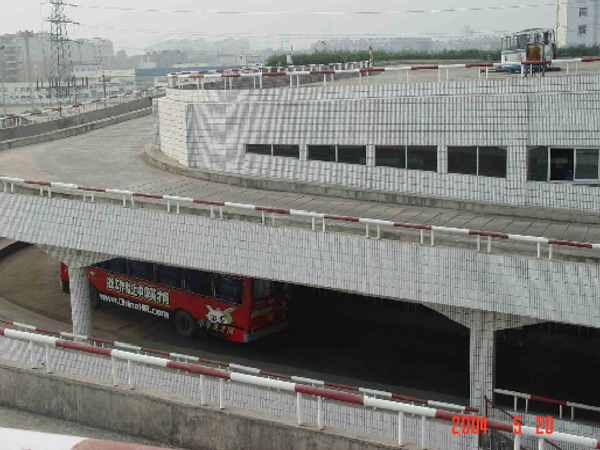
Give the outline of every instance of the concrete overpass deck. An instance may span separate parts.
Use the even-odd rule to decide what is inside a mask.
[[[583,242],[600,242],[600,224],[595,224],[592,216],[588,222],[570,223],[571,217],[568,211],[556,210],[548,213],[548,219],[529,217],[514,217],[492,214],[479,214],[459,209],[404,205],[338,198],[327,196],[252,189],[190,178],[158,169],[143,161],[143,153],[152,143],[152,117],[146,117],[129,121],[113,126],[108,130],[99,130],[77,137],[0,152],[0,173],[7,176],[46,181],[54,181],[99,187],[122,189],[151,194],[186,196],[198,199],[254,204],[278,208],[299,209],[335,215],[351,216],[411,223],[473,229],[523,235],[542,236],[553,239]],[[533,247],[529,244],[529,250],[533,253]],[[594,253],[590,252],[588,256],[593,257]]]

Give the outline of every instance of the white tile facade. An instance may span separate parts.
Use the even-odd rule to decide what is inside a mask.
[[[466,308],[600,328],[600,267],[563,261],[551,261],[512,255],[481,253],[465,250],[372,239],[342,234],[315,232],[303,229],[268,227],[256,224],[162,213],[156,211],[33,196],[0,193],[0,237],[75,250],[158,262],[166,264],[282,281],[375,296]]]
[[[599,128],[600,75],[574,77],[522,78],[422,84],[362,86],[332,86],[324,88],[284,89],[241,91],[185,91],[169,90],[167,98],[160,99],[157,116],[160,123],[160,147],[164,153],[189,167],[260,177],[303,181],[359,188],[505,204],[576,209],[591,212],[600,212],[600,190],[594,187],[526,181],[527,148],[535,146],[600,147]],[[447,145],[504,146],[508,151],[506,179],[447,173]],[[438,147],[438,173],[374,166],[374,145],[434,145]],[[306,160],[306,146],[312,144],[367,145],[367,166],[311,161]],[[301,151],[300,159],[245,154],[245,144],[299,144]]]

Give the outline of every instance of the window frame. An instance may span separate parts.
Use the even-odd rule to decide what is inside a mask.
[[[300,144],[251,144],[245,143],[245,150],[246,154],[252,154],[262,156],[280,157],[289,158],[300,159]],[[298,156],[279,155],[275,155],[275,146],[281,146],[296,147],[297,149]],[[270,154],[252,152],[248,150],[248,146],[270,146]]]
[[[579,7],[578,17],[582,18],[583,17],[588,17],[588,7]]]
[[[245,150],[246,154],[250,153],[251,154],[262,156],[273,156],[273,145],[271,144],[247,144],[249,143],[245,144]],[[249,151],[248,148],[250,146],[270,146],[270,154],[268,155],[264,153],[260,153]]]
[[[505,179],[505,181],[508,177],[508,149],[502,146],[476,145],[478,146],[447,146],[447,161],[449,161],[450,148],[455,147],[461,147],[465,148],[472,147],[476,148],[476,170],[475,174],[470,174],[459,172],[452,172],[448,171],[448,173],[458,174],[488,178]],[[505,176],[503,177],[484,175],[480,174],[480,148],[494,148],[502,150],[505,152],[506,159],[505,160]]]
[[[555,147],[547,146],[547,155],[546,180],[530,180],[529,177],[530,162],[529,151],[539,147],[546,147],[541,145],[527,148],[527,182],[544,182],[558,184],[564,184],[568,183],[575,184],[600,184],[600,147],[574,147],[571,149],[567,147]],[[573,150],[573,180],[551,180],[551,171],[552,163],[551,161],[552,149]],[[578,150],[598,150],[598,178],[594,179],[586,178],[577,178],[577,156]]]
[[[315,144],[307,144],[307,161],[317,161],[329,163],[342,164],[347,164],[359,166],[367,166],[368,154],[368,144],[333,144],[329,145]],[[339,162],[339,147],[364,147],[365,153],[365,164],[355,163]],[[310,159],[310,147],[334,147],[334,161],[327,161],[319,159]]]
[[[587,25],[579,25],[577,34],[580,38],[581,37],[587,36]]]
[[[407,170],[419,171],[424,172],[428,172],[439,173],[439,163],[438,159],[439,153],[439,145],[424,145],[406,144],[401,145],[374,145],[374,167],[389,167],[394,169]],[[428,170],[421,168],[409,168],[409,148],[418,147],[431,147],[432,150],[435,149],[436,161],[436,166],[435,170]],[[377,149],[380,148],[394,148],[392,147],[403,148],[404,150],[404,167],[393,166],[385,165],[377,165]]]

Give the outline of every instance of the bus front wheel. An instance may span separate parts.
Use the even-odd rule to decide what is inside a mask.
[[[188,338],[193,337],[196,333],[197,330],[196,325],[196,321],[191,314],[183,310],[178,310],[175,316],[174,325],[177,333],[181,336]]]
[[[92,309],[98,309],[100,306],[100,302],[99,293],[96,287],[92,285],[90,285],[90,301]]]

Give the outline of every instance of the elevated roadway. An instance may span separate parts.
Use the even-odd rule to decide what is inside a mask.
[[[277,208],[300,209],[335,215],[365,217],[392,221],[473,229],[536,236],[543,236],[553,239],[587,242],[600,242],[600,225],[588,223],[569,223],[569,213],[561,211],[554,213],[551,220],[522,217],[511,217],[489,214],[476,214],[455,209],[413,206],[345,199],[319,195],[298,194],[245,188],[190,178],[157,169],[144,161],[142,153],[152,145],[152,117],[147,117],[118,124],[106,130],[99,130],[77,137],[0,152],[0,174],[19,178],[70,183],[99,187],[123,189],[152,194],[182,196],[208,200],[255,204]]]

